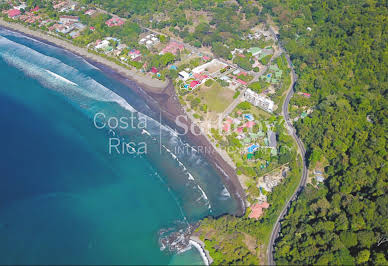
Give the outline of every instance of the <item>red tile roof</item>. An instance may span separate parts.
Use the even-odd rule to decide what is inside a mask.
[[[263,209],[267,209],[269,206],[270,205],[266,202],[265,202],[261,204],[259,204],[257,203],[251,206],[251,212],[248,217],[251,218],[257,219],[260,218],[263,213]]]
[[[19,16],[21,14],[20,10],[16,9],[11,9],[9,10],[8,11],[8,17],[12,18],[13,17]]]
[[[31,12],[35,12],[39,10],[40,9],[39,6],[37,6],[31,10]]]
[[[158,71],[155,67],[152,67],[151,70],[152,73],[156,74]]]
[[[116,26],[120,26],[124,24],[125,22],[125,21],[117,17],[114,17],[110,19],[105,22],[107,26],[108,25],[110,27]]]
[[[237,79],[237,83],[238,82],[243,85],[247,85],[247,82],[244,81],[240,79]]]
[[[199,84],[201,84],[199,82],[195,80],[196,81],[192,81],[190,84],[190,87],[193,88],[197,86]]]

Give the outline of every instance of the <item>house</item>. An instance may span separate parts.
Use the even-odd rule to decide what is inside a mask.
[[[170,41],[170,43],[159,53],[162,54],[171,53],[175,55],[176,55],[178,51],[180,51],[184,50],[184,45],[175,41]],[[152,41],[156,41],[154,40],[152,39]]]
[[[64,2],[61,2],[53,6],[54,9],[58,9],[61,8],[67,4],[66,1],[62,1]]]
[[[152,67],[151,70],[151,72],[155,74],[159,72],[158,71],[155,67]]]
[[[40,10],[39,6],[37,6],[30,11],[32,12],[36,12]]]
[[[91,9],[87,10],[84,14],[86,15],[93,16],[97,11],[98,10]]]
[[[252,104],[265,110],[269,112],[272,112],[274,107],[274,102],[271,100],[254,92],[250,89],[247,89],[244,94],[245,99]]]
[[[238,82],[243,85],[247,85],[247,82],[244,81],[240,79],[237,79],[237,83]]]
[[[203,75],[198,73],[195,73],[194,76],[194,78],[200,82],[201,83],[205,80],[209,78],[207,75]]]
[[[109,41],[108,40],[105,40],[101,41],[96,41],[96,44],[95,49],[104,49],[110,45]]]
[[[194,80],[195,81],[191,81],[190,84],[190,88],[193,89],[199,85],[200,83],[198,81]]]
[[[79,17],[75,16],[61,16],[60,19],[60,23],[65,24],[71,24],[79,21]]]
[[[251,212],[248,217],[251,218],[255,219],[259,219],[262,215],[263,213],[263,209],[265,209],[269,208],[269,204],[266,202],[264,202],[260,204],[259,203],[253,204],[251,207]]]
[[[16,9],[11,9],[9,10],[8,11],[8,17],[14,19],[15,19],[21,15],[21,14],[20,10]]]
[[[88,28],[92,31],[95,31],[95,27],[91,26]]]
[[[132,49],[128,54],[128,55],[131,59],[133,61],[139,61],[141,58],[141,54],[140,50],[134,49]]]
[[[190,74],[185,71],[182,71],[178,73],[179,77],[184,81],[185,81],[190,78]]]
[[[124,24],[125,22],[125,21],[118,17],[114,17],[110,19],[105,22],[106,25],[108,25],[108,27],[120,26]]]

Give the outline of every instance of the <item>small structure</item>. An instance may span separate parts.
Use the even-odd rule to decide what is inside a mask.
[[[155,67],[152,67],[151,70],[151,72],[155,74],[159,72],[158,71]]]
[[[260,218],[261,217],[263,213],[263,209],[265,209],[269,208],[269,204],[268,202],[264,202],[260,204],[259,203],[253,204],[251,207],[251,212],[248,217],[252,219],[256,219],[256,220]]]

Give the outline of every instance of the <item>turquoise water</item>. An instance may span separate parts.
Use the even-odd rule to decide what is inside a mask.
[[[216,215],[236,212],[236,204],[222,183],[220,177],[204,158],[195,153],[174,154],[175,148],[188,145],[169,128],[157,122],[158,114],[153,113],[143,100],[133,93],[130,88],[107,76],[81,58],[62,50],[0,28],[0,114],[1,124],[0,137],[2,141],[0,172],[0,264],[197,264],[201,262],[199,254],[194,248],[179,255],[160,250],[158,230],[165,228],[181,228],[209,214]],[[98,121],[97,125],[101,125],[110,117],[134,117],[135,127],[113,130],[96,128],[93,119],[97,112],[105,113],[106,118]],[[109,153],[109,138],[118,138],[121,142],[146,143],[147,154]],[[140,121],[146,121],[145,125],[139,126]]]

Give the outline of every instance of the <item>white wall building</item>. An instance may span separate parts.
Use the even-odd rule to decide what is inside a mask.
[[[247,89],[245,93],[244,94],[245,99],[252,104],[265,110],[269,112],[273,112],[274,104],[274,102],[264,96],[258,94],[250,89]]]

